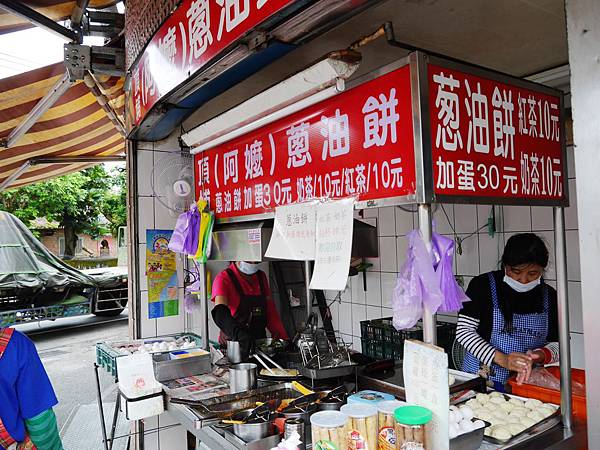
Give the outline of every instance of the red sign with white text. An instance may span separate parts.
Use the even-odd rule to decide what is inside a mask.
[[[356,195],[360,201],[415,195],[415,157],[411,100],[410,66],[405,66],[347,91],[217,147],[195,155],[196,196],[209,199],[211,208],[219,219],[254,215],[270,211],[276,206],[305,201],[316,198],[338,198]]]
[[[429,101],[434,191],[435,195],[505,199],[530,199],[557,204],[566,197],[561,114],[561,98],[557,95],[551,95],[448,68],[428,64]]]
[[[258,25],[293,2],[295,0],[184,0],[163,24],[154,36],[133,68],[131,90],[128,94],[128,121],[130,128],[139,125],[150,109],[165,95],[214,58],[223,50]]]

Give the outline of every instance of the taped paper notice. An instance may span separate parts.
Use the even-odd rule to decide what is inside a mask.
[[[307,261],[315,259],[316,235],[316,212],[317,202],[310,203],[289,205],[277,207],[275,210],[275,217],[273,231],[266,254],[267,257],[281,259]]]
[[[353,221],[354,197],[340,200],[323,203],[317,205],[316,247],[315,264],[309,289],[332,290],[340,291],[345,289],[347,282],[350,264],[353,234]]]

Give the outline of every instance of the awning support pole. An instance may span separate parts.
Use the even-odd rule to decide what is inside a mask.
[[[0,192],[2,192],[15,181],[25,172],[28,170],[31,165],[31,161],[28,160],[24,163],[15,171],[7,178],[0,184]]]
[[[566,236],[565,229],[564,208],[555,206],[554,211],[555,253],[557,286],[560,359],[561,414],[564,428],[568,429],[572,429],[572,393],[571,370],[570,345],[569,310],[568,299],[568,284],[566,250]]]
[[[27,133],[42,115],[51,108],[54,104],[68,89],[72,84],[66,71],[63,75],[49,91],[33,108],[22,122],[13,129],[2,145],[7,148],[12,147],[23,135]]]
[[[205,350],[209,350],[210,343],[209,342],[209,325],[208,298],[207,288],[208,290],[207,281],[207,274],[206,263],[198,263],[199,282],[200,292],[199,291],[200,314],[201,319],[200,328],[200,332],[202,339],[202,348]]]
[[[431,252],[432,230],[432,219],[431,204],[418,204],[419,228],[428,251]],[[423,317],[423,339],[425,343],[436,345],[437,343],[437,331],[435,314],[428,310],[429,309],[424,304]]]
[[[80,36],[74,31],[67,28],[29,7],[22,2],[10,0],[0,0],[0,6],[7,11],[28,21],[39,27],[43,28],[52,33],[70,42],[80,42]]]
[[[307,319],[309,318],[312,312],[312,302],[311,295],[310,282],[312,274],[311,269],[311,261],[305,261],[305,284],[307,303]]]

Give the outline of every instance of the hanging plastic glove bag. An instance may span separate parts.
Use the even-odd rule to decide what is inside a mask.
[[[172,251],[189,255],[193,255],[196,253],[198,246],[198,232],[200,220],[200,216],[196,205],[192,205],[189,211],[183,213],[178,217],[175,228],[169,243],[168,248]]]
[[[432,256],[436,274],[443,300],[439,308],[438,312],[458,312],[462,307],[462,303],[469,300],[462,289],[457,282],[453,272],[453,262],[454,248],[455,244],[453,240],[445,236],[434,233],[432,235]]]
[[[407,260],[399,274],[392,298],[393,316],[393,322],[396,329],[405,329],[414,326],[423,314],[423,310],[425,306],[433,313],[437,312],[443,300],[437,275],[434,270],[432,258],[426,247],[419,230],[413,230],[407,236],[409,243],[407,254]]]

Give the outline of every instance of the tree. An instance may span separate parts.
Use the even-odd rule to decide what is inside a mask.
[[[64,259],[74,258],[78,233],[85,233],[97,238],[103,230],[99,218],[103,211],[105,203],[105,199],[111,195],[111,188],[115,182],[110,178],[102,164],[87,169],[43,182],[0,193],[0,208],[14,214],[26,224],[39,217],[45,217],[51,221],[57,221],[64,228],[65,246]]]
[[[127,197],[126,176],[126,172],[125,168],[115,168],[111,173],[112,187],[105,197],[102,208],[103,215],[107,218],[110,223],[110,230],[112,235],[117,237],[119,227],[127,225]]]

